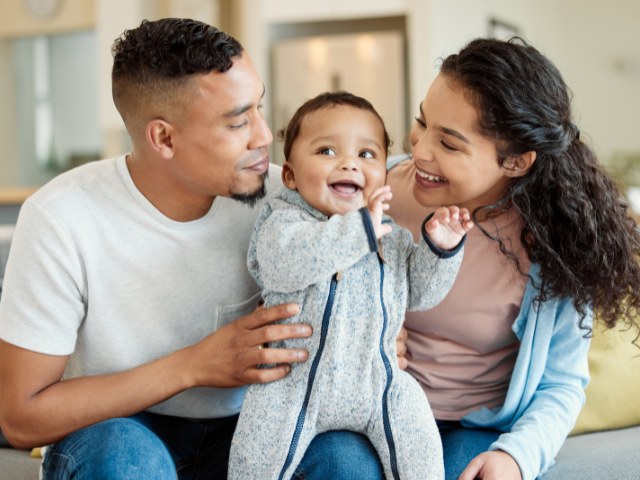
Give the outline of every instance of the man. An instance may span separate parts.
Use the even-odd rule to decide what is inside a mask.
[[[259,110],[264,87],[238,41],[210,26],[189,20],[165,19],[128,31],[114,45],[113,96],[132,140],[133,150],[129,155],[90,164],[57,177],[28,200],[21,211],[7,269],[0,312],[0,426],[13,445],[24,448],[52,444],[43,464],[45,478],[176,478],[226,478],[228,452],[246,383],[276,381],[288,374],[290,362],[306,361],[307,351],[259,348],[264,342],[312,335],[309,325],[267,325],[297,313],[297,304],[256,311],[261,293],[246,269],[246,252],[257,209],[250,209],[264,195],[272,136]],[[324,478],[383,478],[372,445],[350,432],[333,432],[319,438],[299,467],[301,477]],[[280,364],[272,369],[257,369],[258,364]]]

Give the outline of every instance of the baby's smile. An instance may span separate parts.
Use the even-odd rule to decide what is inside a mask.
[[[331,184],[329,184],[329,188],[336,194],[341,197],[348,199],[353,198],[358,195],[361,194],[363,187],[354,181],[348,180],[341,180]]]

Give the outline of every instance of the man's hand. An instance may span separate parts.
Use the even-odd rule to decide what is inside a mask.
[[[449,207],[440,207],[435,211],[433,216],[425,225],[425,231],[433,243],[438,247],[444,250],[450,250],[456,247],[460,242],[464,236],[474,225],[470,218],[469,211],[465,208],[461,209],[455,206]]]
[[[312,335],[312,328],[306,324],[268,325],[274,321],[290,317],[298,313],[299,307],[295,304],[286,304],[267,308],[259,307],[252,313],[228,324],[189,349],[194,386],[206,386],[222,388],[243,386],[252,383],[265,383],[284,378],[290,371],[289,363],[306,361],[309,353],[305,350],[259,348],[262,344],[279,340],[308,337]],[[280,364],[275,367],[267,369],[256,368],[261,364]]]
[[[259,349],[258,346],[270,341],[311,336],[312,330],[309,325],[266,325],[274,321],[289,317],[298,312],[299,307],[293,303],[265,309],[260,308],[220,329],[196,344],[134,368],[116,373],[83,377],[60,381],[70,357],[47,355],[23,349],[0,340],[0,423],[7,439],[15,446],[23,449],[54,443],[77,430],[111,418],[130,416],[168,399],[189,388],[197,386],[230,387],[276,380],[286,376],[290,369],[288,363],[305,361],[309,355],[305,350],[285,349]],[[257,364],[284,364],[270,369],[256,369]]]
[[[392,194],[389,186],[383,186],[372,193],[369,198],[367,209],[368,209],[373,226],[375,234],[378,239],[387,234],[392,233],[392,226],[382,224],[382,216],[384,212],[389,209],[389,205],[383,202],[389,201],[392,197]]]
[[[407,330],[403,327],[402,327],[396,341],[397,357],[398,365],[401,370],[405,370],[408,366],[408,362],[405,357],[407,350],[406,344],[407,334]]]
[[[501,450],[484,452],[471,461],[467,467],[460,476],[458,480],[472,480],[476,479],[489,480],[522,480],[521,471],[516,461],[507,453]]]

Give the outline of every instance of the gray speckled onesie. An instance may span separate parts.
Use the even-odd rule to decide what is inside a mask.
[[[381,238],[383,262],[378,254],[378,245],[368,211],[364,209],[329,218],[309,205],[297,192],[283,187],[268,199],[256,221],[248,253],[248,268],[262,289],[266,307],[291,302],[300,304],[299,314],[278,323],[309,323],[315,332],[310,338],[274,342],[270,347],[303,348],[310,352],[306,363],[293,363],[291,373],[281,380],[267,384],[254,384],[248,388],[231,448],[228,479],[233,480],[261,479],[290,480],[311,441],[318,434],[332,430],[348,430],[365,434],[377,451],[388,479],[444,479],[444,470],[440,437],[424,392],[409,374],[399,369],[396,358],[396,340],[403,322],[405,310],[426,310],[438,304],[450,290],[460,266],[462,242],[455,252],[445,252],[422,239],[417,248],[409,231],[395,225],[386,215],[383,221],[393,226],[393,232]]]

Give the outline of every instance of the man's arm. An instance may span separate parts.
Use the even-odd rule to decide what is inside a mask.
[[[267,325],[274,321],[292,316],[299,310],[297,305],[287,304],[256,311],[229,324],[192,346],[124,372],[60,381],[69,357],[46,355],[21,348],[0,340],[0,424],[7,439],[17,448],[27,448],[51,444],[80,429],[111,418],[128,417],[165,400],[189,388],[200,386],[224,388],[241,386],[251,383],[265,383],[283,378],[290,370],[289,363],[305,361],[309,355],[305,350],[283,349],[257,349],[258,345],[272,341],[311,336],[311,327],[307,325]],[[281,364],[271,369],[257,369],[258,364]]]

